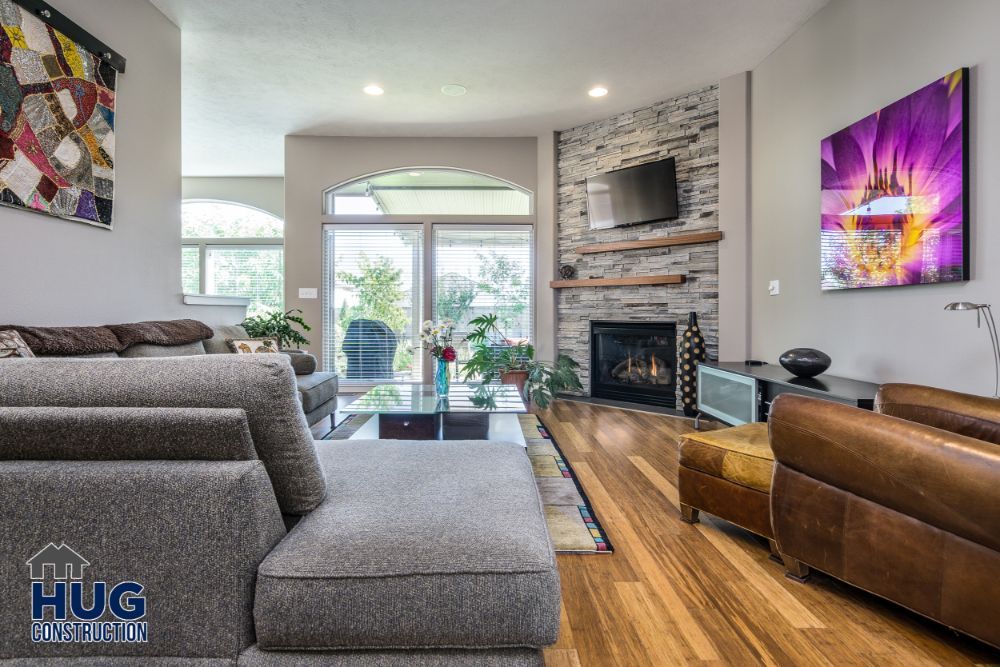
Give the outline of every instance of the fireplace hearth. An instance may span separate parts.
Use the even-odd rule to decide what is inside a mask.
[[[674,322],[619,322],[591,321],[591,396],[674,408],[676,404],[676,326]]]

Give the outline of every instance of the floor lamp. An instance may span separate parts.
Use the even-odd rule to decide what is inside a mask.
[[[975,310],[977,313],[977,328],[981,326],[981,314],[984,310],[986,314],[986,322],[993,348],[995,369],[995,387],[993,396],[1000,399],[1000,341],[998,337],[996,326],[992,313],[991,308],[989,304],[979,304],[968,302],[954,302],[945,306],[945,310],[952,311],[958,311]]]

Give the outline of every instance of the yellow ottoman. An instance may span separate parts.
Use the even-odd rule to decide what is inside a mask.
[[[769,540],[775,552],[770,516],[770,489],[774,463],[766,423],[751,423],[744,425],[712,431],[685,434],[680,440],[679,455],[678,486],[683,520],[692,523],[698,522],[699,509],[742,527]]]

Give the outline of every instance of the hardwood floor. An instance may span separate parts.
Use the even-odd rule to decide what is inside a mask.
[[[743,530],[702,514],[702,523],[691,525],[680,522],[676,488],[678,435],[692,429],[689,420],[568,401],[558,401],[540,415],[580,479],[616,551],[610,555],[558,555],[563,591],[563,619],[559,642],[544,653],[547,667],[632,667],[708,663],[734,665],[940,665],[1000,664],[999,653],[888,603],[817,573],[806,585],[786,580],[781,567],[769,560],[766,543]]]

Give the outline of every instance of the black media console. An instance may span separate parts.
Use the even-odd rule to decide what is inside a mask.
[[[800,378],[791,374],[778,364],[751,365],[741,362],[702,362],[698,369],[698,408],[701,413],[729,424],[739,424],[754,421],[766,421],[771,403],[775,397],[783,393],[792,393],[834,401],[869,410],[873,409],[878,384],[822,374],[814,378]]]

